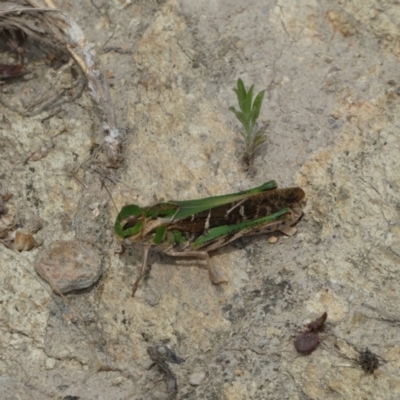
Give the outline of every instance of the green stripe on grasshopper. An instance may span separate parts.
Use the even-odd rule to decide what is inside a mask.
[[[156,233],[154,236],[153,240],[153,244],[156,245],[161,244],[164,239],[167,228],[167,226],[160,226],[156,229]]]
[[[277,188],[277,183],[274,181],[270,181],[260,186],[249,190],[247,190],[231,194],[200,199],[195,200],[183,201],[172,201],[168,203],[179,205],[179,209],[174,216],[174,220],[182,219],[197,213],[211,209],[225,204],[230,203],[244,199],[253,195],[259,193]]]
[[[207,234],[203,235],[196,239],[192,246],[193,249],[198,249],[217,239],[222,237],[242,230],[251,229],[273,222],[280,220],[284,220],[287,215],[289,211],[289,208],[285,208],[271,215],[255,220],[247,221],[234,225],[228,225],[211,228]]]

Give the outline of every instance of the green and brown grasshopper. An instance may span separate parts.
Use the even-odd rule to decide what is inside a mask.
[[[210,280],[215,284],[226,282],[216,279],[212,271],[209,252],[219,248],[243,236],[280,231],[290,236],[296,232],[294,226],[302,216],[302,209],[305,203],[305,194],[301,187],[278,189],[275,181],[270,181],[258,187],[232,194],[187,201],[169,201],[142,208],[136,205],[128,205],[123,207],[117,217],[115,224],[115,230],[119,239],[123,241],[128,240],[134,243],[140,241],[144,244],[144,255],[140,274],[133,286],[133,296],[141,279],[146,275],[148,252],[152,247],[170,256],[196,257],[206,260]]]

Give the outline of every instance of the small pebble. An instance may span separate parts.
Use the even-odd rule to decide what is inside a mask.
[[[191,374],[189,378],[189,384],[193,386],[199,386],[203,381],[206,375],[204,372],[197,372],[192,374]]]
[[[117,377],[113,379],[112,380],[111,382],[112,386],[120,386],[124,380],[124,378],[120,376],[121,377]]]
[[[76,240],[72,241],[56,241],[45,247],[39,254],[35,263],[35,268],[39,275],[50,284],[55,293],[64,293],[89,287],[98,280],[102,272],[100,255],[94,247],[81,241]]]
[[[95,202],[89,205],[89,209],[94,210],[96,209],[100,206],[100,202]]]
[[[15,233],[15,239],[13,244],[13,248],[18,251],[22,252],[23,251],[28,251],[32,249],[34,247],[35,243],[32,234],[23,230],[17,230]]]
[[[268,238],[268,242],[271,244],[275,244],[278,240],[278,238],[274,236],[272,236]]]

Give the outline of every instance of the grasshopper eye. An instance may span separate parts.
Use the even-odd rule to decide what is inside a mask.
[[[122,236],[125,237],[135,235],[141,231],[144,225],[143,220],[142,218],[130,217],[127,221],[122,228]]]
[[[122,230],[122,231],[126,231],[126,230],[135,226],[139,220],[139,218],[135,217],[129,217],[125,224],[123,225]]]

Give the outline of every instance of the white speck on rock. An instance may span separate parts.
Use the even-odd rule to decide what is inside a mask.
[[[192,374],[191,374],[189,378],[189,384],[193,386],[199,386],[203,381],[206,375],[204,372],[196,372]]]
[[[45,362],[45,367],[47,370],[51,370],[55,367],[56,363],[56,360],[53,358],[47,358]]]

